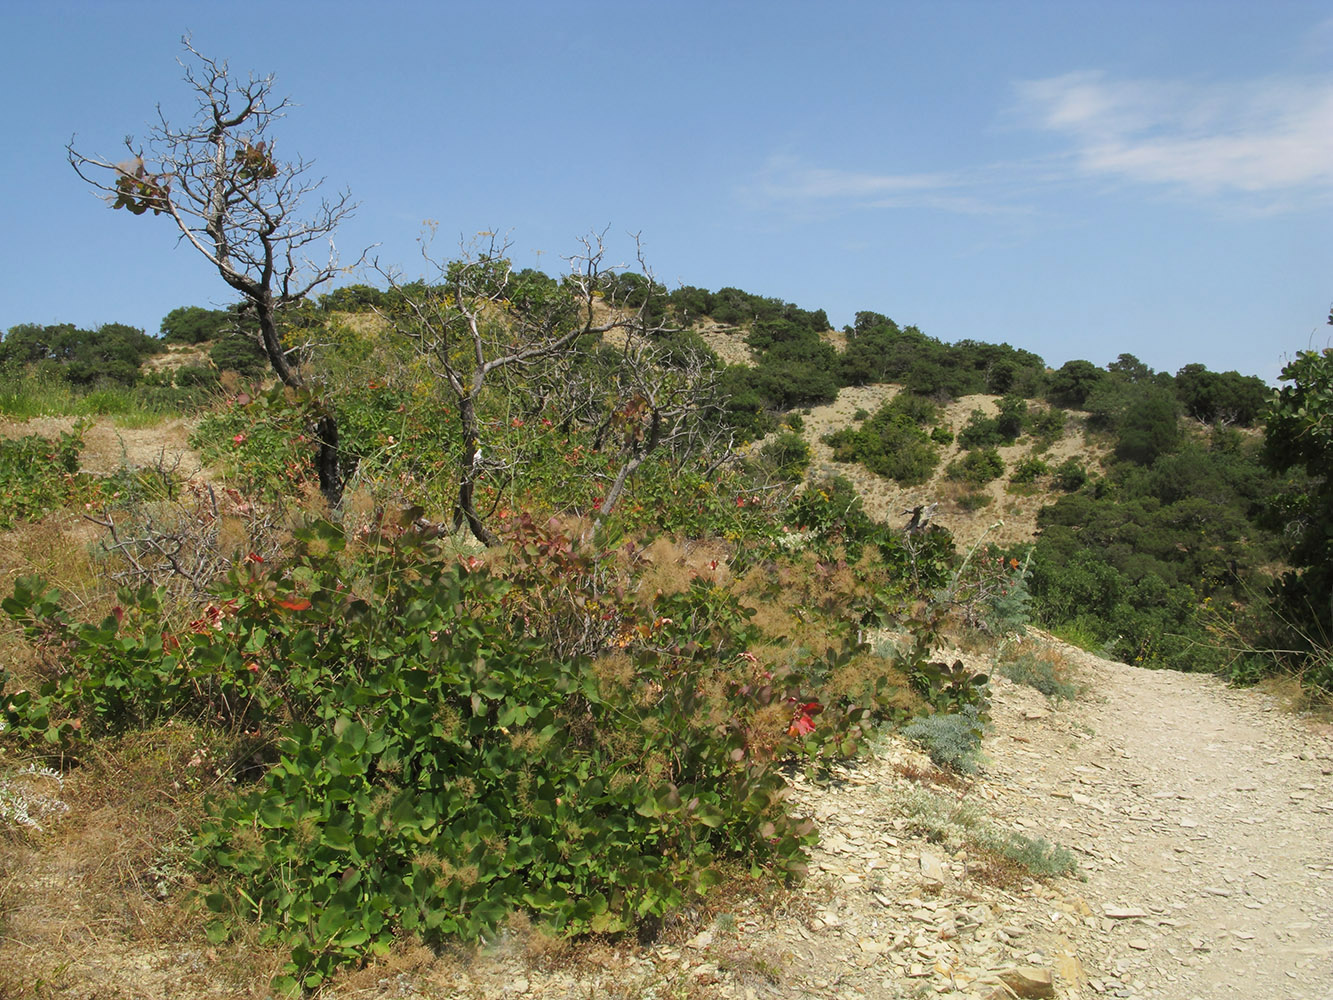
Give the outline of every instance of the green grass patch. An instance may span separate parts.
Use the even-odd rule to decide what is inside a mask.
[[[1047,696],[1062,700],[1072,700],[1078,693],[1078,686],[1062,678],[1060,668],[1049,660],[1040,658],[1028,651],[1014,661],[1002,664],[999,668],[1001,674],[1014,681],[1034,688]]]
[[[155,426],[165,420],[182,415],[183,409],[168,395],[156,389],[107,384],[85,391],[51,378],[10,378],[0,382],[0,415],[20,422],[42,417],[90,417],[111,416],[119,427],[136,428]]]
[[[955,849],[966,846],[1004,858],[1020,866],[1034,877],[1043,879],[1078,874],[1076,858],[1068,849],[1041,838],[1034,838],[1001,828],[990,822],[981,809],[973,803],[956,799],[914,786],[896,795],[899,812],[908,822],[913,831]]]

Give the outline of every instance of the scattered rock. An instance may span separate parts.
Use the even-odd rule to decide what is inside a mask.
[[[928,883],[942,885],[946,878],[945,872],[942,861],[934,855],[924,851],[920,857],[919,862],[922,879]]]
[[[1087,983],[1087,976],[1082,964],[1076,956],[1067,954],[1056,957],[1055,970],[1060,980],[1062,985],[1077,990]]]
[[[1118,906],[1106,905],[1102,907],[1105,916],[1114,920],[1144,918],[1148,915],[1146,911],[1137,907],[1124,907]]]
[[[1051,970],[1028,967],[1020,967],[999,972],[999,977],[1006,987],[1020,998],[1049,998],[1055,996],[1054,978]]]

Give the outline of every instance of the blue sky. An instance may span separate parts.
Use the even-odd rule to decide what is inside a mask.
[[[1194,361],[1272,378],[1295,350],[1328,345],[1333,282],[1333,6],[1326,2],[958,2],[555,3],[252,3],[0,2],[4,196],[0,201],[0,329],[22,322],[127,322],[153,331],[172,307],[230,301],[221,279],[159,219],[109,211],[66,165],[64,143],[117,159],[125,134],[143,135],[157,105],[179,122],[193,110],[177,62],[182,34],[239,73],[276,74],[276,91],[297,103],[277,133],[279,155],[312,158],[331,189],[349,189],[360,208],[337,236],[345,261],[373,243],[382,262],[416,276],[423,220],[437,220],[442,254],[483,229],[510,234],[517,264],[557,272],[581,235],[606,228],[613,258],[632,260],[635,231],[657,276],[667,283],[740,288],[825,310],[839,327],[867,308],[946,340],[1004,341],[1040,353],[1053,367],[1075,357],[1104,364],[1126,351],[1167,372]]]

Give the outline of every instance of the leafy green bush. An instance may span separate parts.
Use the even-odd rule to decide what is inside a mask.
[[[780,478],[792,482],[799,482],[810,464],[811,454],[809,446],[798,433],[783,433],[764,444],[760,450],[760,456],[764,464],[772,468]]]
[[[0,688],[0,709],[10,733],[76,759],[92,738],[178,719],[221,728],[257,782],[220,801],[196,835],[196,857],[216,919],[209,936],[222,941],[240,920],[259,920],[262,940],[289,948],[291,959],[275,986],[315,988],[335,967],[383,951],[398,932],[432,941],[490,933],[515,909],[531,912],[559,932],[620,931],[676,908],[711,884],[713,863],[731,857],[780,875],[799,871],[813,828],[785,810],[781,758],[852,754],[872,711],[812,685],[835,674],[830,664],[800,663],[764,670],[746,648],[756,635],[747,609],[709,580],[640,608],[608,584],[614,553],[586,549],[556,527],[521,518],[495,571],[475,557],[447,557],[413,533],[387,529],[350,548],[336,526],[319,523],[297,530],[292,560],[280,568],[251,557],[241,562],[193,622],[172,625],[156,591],[141,589],[99,625],[75,623],[41,582],[24,578],[3,605],[51,664],[36,688]]]
[[[209,354],[210,359],[219,371],[234,371],[245,378],[254,378],[264,376],[269,371],[269,361],[262,348],[254,337],[239,333],[235,333],[224,337],[215,343]]]
[[[975,409],[970,413],[968,421],[957,438],[961,447],[965,449],[994,446],[1004,442],[998,431],[995,419],[988,417],[981,409]]]
[[[303,493],[314,486],[314,471],[309,461],[308,414],[300,402],[289,398],[289,392],[279,385],[264,394],[239,393],[202,418],[190,438],[190,445],[199,450],[205,463],[217,467],[248,495],[271,501]]]
[[[238,326],[240,316],[235,309],[206,309],[195,306],[184,306],[172,310],[161,320],[160,333],[166,343],[198,344],[219,339]]]
[[[0,438],[0,530],[11,528],[19,521],[36,519],[49,512],[80,501],[88,502],[96,488],[94,479],[78,474],[80,452],[82,448],[82,427],[72,432],[65,432],[54,442],[37,434],[13,439]]]
[[[108,323],[91,330],[77,328],[71,324],[50,325],[22,324],[10,328],[0,343],[0,369],[16,373],[34,368],[60,378],[72,384],[85,386],[100,382],[115,382],[130,386],[137,380],[140,366],[144,358],[165,351],[164,343],[139,329],[118,323]]]
[[[1020,461],[1016,466],[1010,477],[1011,484],[1032,484],[1040,477],[1049,474],[1051,470],[1046,462],[1038,458],[1031,456]]]
[[[1082,488],[1088,481],[1088,472],[1081,462],[1076,458],[1071,456],[1054,469],[1054,484],[1062,491],[1072,493]]]
[[[904,391],[881,407],[872,418],[858,429],[846,428],[826,437],[824,441],[833,447],[835,461],[859,461],[876,474],[887,476],[905,485],[925,483],[939,462],[939,450],[926,428],[936,424],[940,417],[939,407],[931,401]]]
[[[946,471],[949,478],[966,482],[979,486],[984,485],[1003,475],[1005,466],[998,450],[992,447],[969,450],[963,457],[950,463]]]
[[[1035,440],[1035,450],[1040,451],[1046,450],[1063,435],[1067,420],[1066,411],[1054,406],[1038,411],[1028,417],[1028,430]]]
[[[957,498],[955,502],[960,509],[966,512],[973,512],[993,504],[994,499],[989,493],[976,491],[965,493]]]

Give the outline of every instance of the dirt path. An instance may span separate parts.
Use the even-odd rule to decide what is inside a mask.
[[[1185,1000],[1189,998],[1333,998],[1333,742],[1328,728],[1301,722],[1259,692],[1229,690],[1213,677],[1145,671],[1083,655],[1082,662],[1092,697],[1060,714],[1063,723],[1032,725],[1030,743],[1013,741],[1016,729],[1004,724],[995,740],[993,776],[1005,786],[1004,807],[1013,814],[1043,817],[1053,834],[1080,851],[1088,880],[1084,892],[1094,911],[1079,948],[1090,977],[1110,995]]]
[[[1037,992],[1047,976],[1059,998],[1109,996],[1139,1000],[1333,1000],[1333,731],[1290,716],[1264,693],[1229,690],[1213,677],[1142,670],[1065,648],[1087,690],[1076,702],[1055,705],[1030,688],[995,680],[994,728],[984,743],[988,761],[978,782],[964,795],[939,785],[935,797],[979,803],[1003,827],[1073,849],[1084,877],[998,889],[970,868],[968,851],[905,834],[903,805],[920,761],[905,745],[892,740],[876,760],[854,767],[834,789],[800,788],[825,831],[809,889],[819,908],[811,921],[763,929],[790,945],[792,977],[762,995],[789,997],[1010,996],[997,980]],[[1025,967],[1032,982],[1020,986],[1011,970]]]

